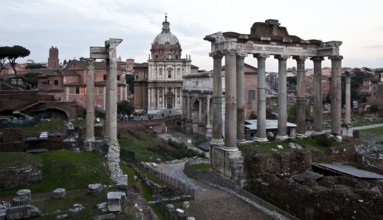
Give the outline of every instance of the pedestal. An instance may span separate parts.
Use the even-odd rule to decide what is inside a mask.
[[[266,138],[260,138],[255,136],[254,139],[255,142],[264,143],[264,142],[268,142],[268,139]]]
[[[235,149],[231,148],[226,148],[215,146],[211,146],[211,150],[210,154],[211,156],[210,160],[212,169],[215,173],[225,178],[230,179],[235,182],[242,187],[244,182],[243,165],[244,159],[240,152],[236,147]]]
[[[341,132],[342,137],[348,137],[352,138],[353,136],[353,127],[349,126],[342,126],[341,131]]]

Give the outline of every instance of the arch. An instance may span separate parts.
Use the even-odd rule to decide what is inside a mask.
[[[198,111],[199,109],[199,104],[200,100],[199,99],[195,99],[193,100],[192,111]]]

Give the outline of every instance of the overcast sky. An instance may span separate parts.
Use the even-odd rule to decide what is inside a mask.
[[[250,0],[117,0],[0,0],[1,11],[0,16],[1,25],[0,38],[0,46],[20,45],[30,50],[31,54],[25,59],[20,59],[19,62],[23,62],[27,59],[32,59],[36,62],[47,62],[50,46],[58,47],[60,62],[78,57],[89,57],[89,46],[104,46],[104,41],[110,38],[120,38],[124,40],[117,48],[117,56],[123,59],[132,58],[137,62],[146,62],[150,53],[151,43],[161,30],[166,12],[170,23],[171,32],[176,35],[180,42],[183,50],[182,56],[191,55],[192,63],[202,69],[211,70],[213,61],[209,56],[210,48],[210,43],[203,40],[204,36],[220,31],[232,31],[240,33],[250,33],[250,28],[254,22],[263,22],[268,19],[277,19],[288,31],[290,35],[295,35],[305,39],[318,39],[324,41],[338,40],[343,42],[340,52],[343,57],[342,66],[349,67],[368,67],[372,68],[383,67],[383,0],[322,0],[318,1],[302,0],[272,0],[268,1]],[[266,65],[266,71],[277,71],[277,60],[269,58]],[[256,67],[256,60],[249,55],[244,61]],[[295,66],[295,62],[289,59],[288,67]],[[306,61],[306,67],[312,67],[312,61]],[[322,66],[330,66],[330,61],[325,61]]]

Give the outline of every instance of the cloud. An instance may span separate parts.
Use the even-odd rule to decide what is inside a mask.
[[[379,49],[379,50],[383,49],[383,44],[379,45],[369,45],[364,47],[367,49],[375,49],[373,50]]]

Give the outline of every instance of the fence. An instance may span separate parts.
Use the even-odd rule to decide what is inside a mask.
[[[238,192],[239,195],[246,198],[247,199],[241,198],[241,199],[253,205],[255,205],[251,203],[255,203],[262,207],[266,209],[270,212],[274,212],[278,214],[280,216],[282,216],[287,219],[295,220],[299,220],[300,219],[286,212],[258,197],[245,190],[241,189],[239,189]],[[251,201],[246,201],[246,199],[250,200]]]
[[[189,184],[168,174],[166,173],[161,172],[157,170],[153,167],[149,165],[145,165],[144,167],[153,175],[155,176],[172,188],[178,190],[184,194],[186,195],[190,195],[193,200],[194,198],[195,192],[195,188]]]

